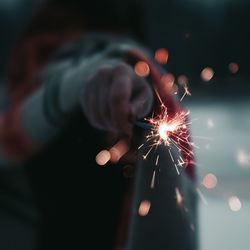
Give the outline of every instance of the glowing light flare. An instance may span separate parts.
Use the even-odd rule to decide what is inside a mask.
[[[215,188],[218,182],[216,176],[214,174],[210,173],[205,176],[204,177],[202,182],[203,186],[207,188],[207,189],[211,189]]]
[[[145,215],[146,217],[149,212],[151,206],[151,202],[148,200],[143,200],[140,204],[138,211],[138,213],[139,215],[144,217]]]
[[[159,124],[158,131],[159,135],[161,139],[167,141],[169,140],[169,136],[177,129],[178,124],[176,123],[170,124],[166,122],[161,123],[163,124]]]
[[[176,88],[174,83],[175,79],[174,75],[170,73],[166,73],[168,74],[164,74],[161,78],[161,83],[165,92],[168,94],[174,94],[172,93],[176,92]]]
[[[168,114],[167,109],[163,104],[161,107],[161,114],[156,117],[148,119],[145,119],[152,125],[152,129],[151,132],[147,137],[148,140],[152,140],[158,145],[162,143],[166,145],[170,145],[171,142],[174,142],[178,144],[178,142],[185,140],[185,137],[181,137],[186,133],[187,127],[186,119],[189,113],[190,112],[185,112],[183,111],[176,114],[173,118],[169,118]]]
[[[121,139],[111,148],[108,150],[103,150],[99,152],[96,156],[96,163],[101,166],[105,165],[109,161],[111,161],[113,163],[117,163],[129,150],[129,141],[126,139]]]
[[[105,165],[111,158],[111,155],[109,151],[107,150],[103,150],[99,152],[96,156],[96,163],[101,166]]]
[[[178,188],[176,186],[175,191],[176,195],[176,199],[177,205],[181,205],[183,201],[183,198]]]
[[[179,84],[179,85],[183,86],[183,87],[188,85],[188,80],[187,76],[183,75],[180,75],[177,79],[177,80]]]
[[[248,154],[247,153],[245,150],[241,149],[239,149],[237,153],[237,162],[240,166],[245,167],[250,166],[250,155]]]
[[[233,62],[229,64],[228,67],[229,71],[233,74],[235,74],[239,71],[239,67],[237,63],[233,63]]]
[[[235,212],[241,211],[240,210],[242,206],[240,199],[236,196],[233,196],[228,199],[228,204],[231,210]]]
[[[118,141],[109,151],[111,155],[110,161],[113,163],[117,163],[120,159],[122,157],[129,151],[129,145],[128,140],[124,139],[122,139]]]
[[[161,49],[157,49],[155,53],[155,58],[156,62],[158,62],[160,64],[166,64],[168,60],[169,55],[168,51],[164,48],[159,48]]]
[[[214,121],[210,118],[207,120],[207,124],[208,128],[213,128],[215,126]]]
[[[177,95],[178,94],[179,88],[177,84],[173,84],[172,93],[170,94]]]
[[[142,61],[140,61],[136,63],[134,67],[134,70],[137,75],[141,77],[145,77],[149,75],[150,74],[150,70],[149,66],[146,62]]]
[[[207,82],[211,80],[213,78],[214,74],[214,70],[212,68],[208,67],[204,68],[201,72],[201,76],[202,80]]]
[[[191,123],[187,122],[187,116],[189,115],[189,111],[181,111],[176,113],[174,117],[169,117],[167,109],[163,103],[161,106],[161,111],[159,115],[154,117],[145,119],[151,126],[150,133],[146,137],[148,144],[149,149],[145,155],[143,155],[143,158],[146,159],[148,155],[152,150],[153,148],[157,148],[160,144],[167,146],[169,146],[169,150],[168,150],[177,172],[179,175],[179,171],[171,153],[171,148],[173,147],[177,148],[178,152],[183,153],[187,156],[191,157],[193,156],[192,147],[192,142],[190,141],[190,137],[188,133],[188,127]],[[178,164],[181,163],[181,167],[186,166],[189,160],[183,159],[179,156]]]

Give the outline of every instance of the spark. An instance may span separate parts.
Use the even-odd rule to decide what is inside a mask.
[[[96,163],[101,166],[105,165],[111,158],[111,155],[109,151],[107,150],[103,150],[99,152],[96,156]]]
[[[203,69],[201,73],[201,76],[202,80],[207,82],[209,81],[213,78],[214,74],[214,70],[212,68],[208,67],[207,67]]]
[[[205,198],[205,197],[199,188],[196,188],[196,190],[199,196],[205,205],[209,204],[208,203],[206,199]]]
[[[249,166],[250,166],[250,155],[247,154],[244,150],[240,149],[241,150],[238,150],[237,156],[237,160],[238,164],[244,167]]]
[[[178,161],[177,159],[178,165],[176,166],[183,167],[184,164],[185,166],[185,161],[183,160],[181,156],[180,155]]]
[[[232,211],[236,212],[240,211],[242,205],[240,200],[237,196],[233,196],[229,198],[228,202],[229,206]]]
[[[183,198],[178,188],[176,186],[175,191],[176,195],[176,199],[177,205],[181,205],[183,201]]]
[[[157,147],[162,144],[169,147],[170,156],[173,162],[174,162],[173,154],[172,156],[171,152],[171,148],[173,147],[177,148],[179,152],[182,152],[190,156],[194,155],[190,148],[194,145],[189,141],[190,137],[187,132],[187,128],[191,123],[187,122],[187,116],[189,115],[189,111],[181,111],[176,113],[174,117],[170,117],[168,114],[168,111],[164,104],[161,104],[161,111],[159,115],[155,117],[145,119],[151,126],[150,133],[146,137],[147,141],[151,143],[149,147],[150,147],[149,151],[143,157],[145,160],[152,149]]]
[[[155,164],[157,167],[159,159],[159,154],[156,159],[156,162]]]
[[[207,188],[208,189],[212,189],[216,187],[218,180],[217,182],[217,178],[214,174],[210,173],[208,174],[204,177],[202,182],[203,186]]]
[[[148,200],[143,200],[140,204],[138,211],[139,215],[142,216],[146,216],[149,212],[151,206],[151,202]]]
[[[150,187],[152,188],[150,189],[153,189],[155,185],[155,170],[154,170],[152,178]]]
[[[168,52],[165,48],[159,48],[161,49],[157,49],[155,53],[155,60],[160,64],[166,64],[168,60],[169,53]]]
[[[127,139],[121,139],[111,148],[108,150],[101,150],[96,156],[96,162],[97,164],[102,166],[106,164],[110,161],[112,163],[116,163],[128,152],[129,148],[129,143]]]
[[[232,74],[236,74],[239,70],[239,65],[236,63],[233,62],[228,65],[229,70]]]
[[[207,122],[208,129],[209,128],[213,128],[215,125],[213,120],[209,118]]]
[[[148,63],[147,63],[143,61],[140,61],[136,63],[134,67],[134,70],[137,75],[141,77],[145,77],[149,75],[150,73],[150,69]]]
[[[169,152],[172,162],[174,162],[174,159],[170,150],[169,148]]]
[[[174,164],[174,165],[176,169],[177,174],[180,175],[179,169],[178,168],[176,164]]]
[[[184,89],[184,93],[181,98],[180,101],[181,103],[182,101],[184,98],[184,97],[188,95],[189,96],[191,96],[191,92],[189,90],[187,83],[183,83],[185,84],[182,84]]]

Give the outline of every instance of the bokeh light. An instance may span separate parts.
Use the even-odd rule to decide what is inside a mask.
[[[211,189],[216,187],[218,180],[217,182],[217,178],[214,174],[210,173],[205,176],[204,177],[202,181],[203,186],[207,188],[207,189]]]
[[[158,62],[160,64],[166,64],[168,60],[168,57],[169,55],[167,50],[163,48],[159,48],[161,49],[157,49],[155,53],[155,58],[156,62]]]
[[[161,83],[163,84],[163,87],[166,93],[171,94],[174,92],[174,88],[173,90],[174,86],[175,76],[173,74],[169,73],[165,74],[164,74],[161,79]]]
[[[240,210],[242,206],[240,199],[236,196],[233,196],[229,198],[228,202],[229,206],[232,211],[236,212],[240,211]]]
[[[201,72],[201,76],[202,80],[207,82],[208,81],[209,81],[213,78],[214,74],[214,70],[212,68],[208,67],[204,68]]]
[[[146,62],[142,61],[140,61],[136,63],[134,67],[135,72],[138,76],[143,77],[145,77],[149,75],[150,74],[150,70],[149,66]]]
[[[181,205],[183,200],[183,198],[178,188],[175,188],[176,198],[177,205]]]
[[[99,152],[96,156],[96,163],[101,166],[105,165],[109,160],[110,160],[111,156],[110,152],[107,150],[103,150]]]
[[[139,215],[142,216],[146,216],[149,212],[151,206],[151,202],[148,200],[143,200],[140,204],[138,211]]]
[[[232,63],[234,62],[230,63],[228,67],[230,72],[233,74],[235,74],[239,71],[239,67],[237,63]]]
[[[184,87],[188,85],[188,80],[187,76],[183,75],[180,75],[177,79],[178,83],[182,86]]]

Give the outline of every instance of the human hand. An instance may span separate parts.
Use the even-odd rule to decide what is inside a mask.
[[[133,121],[144,117],[151,109],[153,101],[153,92],[148,82],[144,78],[137,76],[131,66],[123,62],[116,60],[107,60],[98,66],[98,68],[87,81],[80,96],[80,100],[83,111],[91,125],[99,129],[114,133],[118,135],[130,137],[132,135]]]

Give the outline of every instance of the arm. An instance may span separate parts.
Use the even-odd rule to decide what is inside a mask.
[[[67,48],[57,56],[56,60],[49,65],[41,74],[40,79],[43,84],[27,98],[10,109],[0,120],[0,140],[1,148],[7,158],[18,162],[22,162],[37,152],[45,145],[59,134],[68,122],[70,122],[70,116],[78,107],[82,107],[85,115],[92,125],[100,129],[117,132],[123,134],[127,134],[131,133],[132,126],[129,121],[129,117],[133,113],[141,117],[145,115],[149,110],[152,102],[152,94],[150,88],[145,80],[136,76],[131,66],[123,62],[122,57],[116,52],[122,52],[132,47],[138,49],[137,45],[131,41],[103,38],[91,37],[86,40]]]

